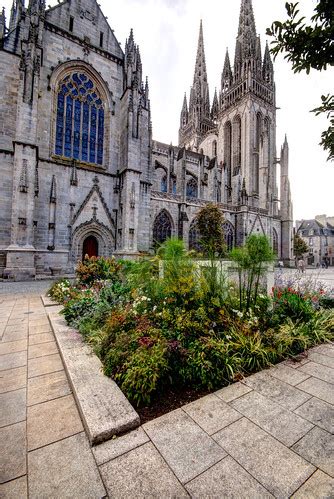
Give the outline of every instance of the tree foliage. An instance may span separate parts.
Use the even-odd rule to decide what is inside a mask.
[[[294,237],[294,242],[293,246],[294,254],[296,257],[302,257],[305,252],[306,254],[309,250],[309,249],[306,243],[299,235],[300,234],[295,234]]]
[[[209,257],[218,256],[223,256],[226,251],[226,246],[224,238],[224,234],[222,225],[224,221],[222,212],[215,204],[210,203],[201,208],[197,216],[197,225],[200,235],[200,244],[204,254]]]
[[[273,37],[271,52],[275,58],[280,53],[285,53],[285,59],[292,63],[292,69],[296,72],[300,72],[305,70],[308,75],[312,68],[319,71],[326,70],[328,65],[334,66],[334,5],[333,0],[319,0],[315,8],[310,24],[306,24],[305,17],[299,15],[298,3],[286,2],[285,7],[287,12],[288,18],[285,22],[275,21],[267,31],[267,35]],[[322,102],[321,106],[311,111],[318,115],[325,112],[330,122],[330,126],[322,133],[320,145],[329,153],[328,160],[334,160],[334,96],[329,94],[321,96]]]

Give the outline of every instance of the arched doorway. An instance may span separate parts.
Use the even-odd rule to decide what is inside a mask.
[[[90,257],[94,256],[98,256],[98,242],[96,238],[94,236],[90,235],[84,240],[83,245],[83,254],[82,256],[84,260],[85,256],[86,254]]]

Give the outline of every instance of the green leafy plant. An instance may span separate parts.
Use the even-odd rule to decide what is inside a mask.
[[[95,280],[119,280],[121,271],[122,265],[113,258],[94,257],[96,256],[89,257],[86,255],[83,262],[79,262],[76,269],[76,273],[78,280],[80,284],[88,285],[92,284]]]
[[[268,264],[272,263],[275,257],[269,241],[267,237],[263,235],[250,235],[247,239],[243,247],[233,249],[230,256],[232,260],[236,265],[239,279],[239,304],[240,310],[249,310],[250,306],[255,306],[257,301],[260,287],[260,280],[267,270]]]

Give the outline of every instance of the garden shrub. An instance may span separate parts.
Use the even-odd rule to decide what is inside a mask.
[[[115,258],[111,258],[95,257],[96,256],[89,257],[86,255],[83,261],[78,263],[76,270],[76,274],[80,284],[89,285],[95,281],[102,280],[120,280],[120,274],[122,267],[121,263],[117,262]]]
[[[283,322],[288,318],[294,321],[307,321],[311,319],[314,314],[314,310],[311,300],[305,297],[299,292],[291,288],[285,288],[281,289],[273,289],[273,322],[279,323]]]
[[[322,300],[334,298],[334,293],[318,284],[297,280],[293,283],[275,282],[272,298],[260,293],[260,280],[273,253],[262,236],[250,236],[245,247],[234,251],[241,287],[227,281],[222,269],[213,257],[205,269],[199,269],[185,249],[183,241],[172,239],[164,243],[153,258],[145,258],[130,264],[116,262],[112,259],[87,259],[78,266],[78,282],[73,286],[66,280],[53,286],[51,293],[65,304],[63,312],[68,323],[78,328],[85,340],[91,344],[101,360],[106,375],[113,377],[130,400],[137,405],[148,404],[170,387],[212,390],[252,372],[259,370],[290,356],[294,356],[317,343],[334,340],[334,311],[321,308]]]
[[[211,337],[203,336],[190,344],[185,355],[184,365],[180,367],[180,373],[183,379],[186,384],[191,384],[199,388],[205,388],[210,389],[217,388],[232,381],[238,370],[239,366],[238,359],[231,353],[227,342],[222,339],[213,336]]]
[[[47,294],[49,296],[54,300],[59,303],[62,304],[67,300],[75,296],[76,292],[71,283],[68,279],[61,279],[54,283],[48,291]]]

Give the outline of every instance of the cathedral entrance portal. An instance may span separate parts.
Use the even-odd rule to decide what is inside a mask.
[[[91,235],[86,238],[83,243],[83,260],[85,257],[86,254],[90,257],[94,256],[98,257],[98,243],[97,239],[93,236]]]

